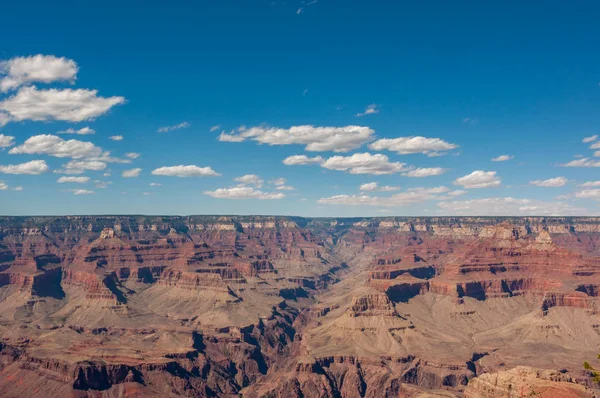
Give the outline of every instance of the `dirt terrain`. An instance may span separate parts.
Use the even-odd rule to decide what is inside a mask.
[[[486,217],[313,219],[294,217],[233,216],[150,217],[144,216],[76,216],[68,217],[0,217],[0,397],[165,397],[169,396],[320,397],[598,397],[598,386],[582,365],[585,360],[600,368],[600,238],[600,218],[490,218]]]

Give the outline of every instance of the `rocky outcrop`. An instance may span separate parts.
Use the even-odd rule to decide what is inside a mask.
[[[591,398],[595,397],[594,393],[589,389],[581,385],[575,384],[572,378],[564,375],[557,371],[540,370],[529,367],[518,367],[507,371],[485,374],[477,378],[471,380],[464,392],[464,398],[479,398],[483,397],[492,398],[517,397],[550,397],[573,398]]]

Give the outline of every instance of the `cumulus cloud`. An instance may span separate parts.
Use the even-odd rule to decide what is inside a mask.
[[[222,142],[242,142],[246,140],[247,139],[243,137],[238,135],[232,134],[228,134],[224,132],[223,132],[219,135],[218,140]]]
[[[600,189],[586,189],[588,190],[583,190],[575,193],[575,197],[580,198],[587,199],[600,200]]]
[[[509,197],[504,198],[494,197],[489,198],[454,201],[443,201],[438,203],[441,212],[446,215],[485,216],[489,215],[502,216],[549,215],[547,216],[570,215],[585,214],[586,209],[574,207],[564,202],[550,202],[528,199],[520,199]]]
[[[60,131],[56,134],[67,134],[86,135],[90,135],[95,134],[95,130],[94,130],[89,127],[84,127],[82,128],[77,130],[72,128],[62,131]]]
[[[582,139],[582,142],[585,143],[589,143],[597,140],[598,136],[596,135],[591,135],[593,136],[586,137]]]
[[[10,120],[10,116],[5,112],[0,111],[0,127],[2,127],[7,124]]]
[[[376,182],[370,182],[372,183],[367,183],[360,185],[359,190],[365,192],[387,192],[396,191],[400,190],[400,187],[396,186],[391,186],[387,185],[385,186],[381,186]]]
[[[269,182],[274,185],[276,190],[290,191],[295,190],[295,188],[291,186],[286,185],[286,179],[284,178],[278,178],[271,181]]]
[[[496,171],[491,171],[487,172],[480,170],[476,170],[470,174],[459,178],[454,181],[455,186],[456,185],[462,186],[467,189],[478,188],[483,188],[496,187],[500,186],[501,180],[500,178],[496,176]]]
[[[16,57],[9,60],[0,62],[0,91],[5,92],[15,89],[23,85],[34,82],[49,83],[60,81],[74,82],[78,71],[78,66],[74,61],[63,57],[57,57],[50,55],[37,55],[26,57]]]
[[[589,181],[579,185],[581,187],[595,187],[600,186],[600,181]]]
[[[148,185],[150,186],[162,186],[162,184],[153,182]]]
[[[113,135],[115,136],[111,136],[108,138],[114,141],[121,141],[125,138],[121,135]]]
[[[322,167],[327,169],[341,171],[346,171],[352,174],[362,174],[381,175],[398,173],[406,170],[406,163],[390,162],[387,156],[380,154],[360,153],[356,153],[350,156],[334,156],[327,159],[321,163]]]
[[[337,195],[330,197],[318,199],[317,203],[322,204],[349,205],[359,205],[383,207],[399,207],[406,206],[425,201],[438,199],[442,198],[438,195],[448,191],[448,188],[441,186],[432,188],[413,188],[404,192],[398,193],[388,197],[384,197],[364,195]]]
[[[0,173],[9,174],[37,175],[48,172],[49,168],[44,160],[35,160],[23,163],[14,165],[0,165]]]
[[[126,170],[122,172],[122,176],[125,178],[131,178],[138,177],[140,174],[142,170],[141,168],[133,168],[135,169]]]
[[[85,176],[79,177],[72,177],[62,176],[64,177],[60,177],[57,181],[59,183],[85,183],[89,182],[90,178]]]
[[[238,183],[246,185],[252,185],[258,188],[262,187],[262,186],[264,182],[260,177],[254,174],[246,174],[248,175],[241,176],[234,179],[234,181],[238,182]]]
[[[591,159],[589,158],[582,158],[574,160],[564,164],[561,164],[562,167],[600,167],[600,161]]]
[[[190,123],[186,122],[183,122],[175,125],[162,127],[158,129],[159,134],[160,133],[164,133],[179,129],[186,128],[190,126]]]
[[[152,175],[168,176],[185,177],[194,177],[217,176],[221,175],[215,171],[210,167],[199,167],[195,165],[178,165],[176,166],[167,166],[158,168],[152,171]]]
[[[72,160],[65,164],[64,164],[62,169],[55,170],[55,173],[66,174],[83,174],[86,170],[95,171],[99,171],[104,170],[107,166],[105,162],[93,160]]]
[[[125,103],[125,99],[119,96],[107,97],[101,97],[97,95],[97,90],[77,89],[67,89],[61,90],[55,89],[39,90],[34,86],[20,88],[16,94],[0,102],[0,111],[4,111],[8,116],[10,120],[17,121],[29,120],[40,121],[56,120],[72,122],[79,122],[93,119],[108,112],[112,107]]]
[[[241,142],[247,140],[252,140],[262,144],[273,145],[289,145],[294,144],[305,145],[306,151],[322,151],[345,152],[355,149],[372,140],[374,131],[367,127],[353,125],[342,127],[317,127],[309,125],[303,125],[299,126],[293,126],[288,129],[281,128],[255,127],[250,128],[240,127],[237,131],[230,134],[222,133],[219,137],[219,141],[232,142]]]
[[[567,184],[568,180],[564,177],[555,177],[557,178],[552,178],[545,180],[538,180],[530,181],[530,184],[542,187],[561,187]]]
[[[67,191],[70,192],[74,194],[75,195],[89,195],[94,194],[94,191],[83,189],[72,189]]]
[[[219,130],[221,128],[221,124],[217,125],[215,125],[210,128],[210,132],[213,132]]]
[[[3,181],[0,181],[0,190],[6,190],[8,189],[8,185]]]
[[[491,159],[491,161],[497,162],[501,162],[510,160],[514,158],[512,155],[501,155],[497,157]]]
[[[395,152],[402,155],[419,153],[436,156],[443,152],[457,148],[458,145],[447,142],[439,138],[430,138],[419,136],[412,136],[408,137],[400,137],[391,139],[383,138],[368,145],[370,149],[381,151],[382,150],[387,150]]]
[[[360,112],[355,115],[356,117],[360,117],[373,114],[379,113],[379,110],[377,104],[371,104],[369,105],[368,105],[364,112]]]
[[[87,157],[102,156],[102,149],[90,142],[86,142],[73,139],[69,140],[65,140],[58,136],[52,135],[39,135],[28,138],[22,145],[12,148],[8,154],[44,154],[61,158],[68,157],[76,159]]]
[[[454,197],[463,195],[467,193],[467,191],[463,190],[455,190],[453,191],[447,192],[446,196]]]
[[[417,168],[401,174],[404,176],[420,178],[425,177],[441,175],[447,171],[447,169],[442,168],[438,167],[435,167],[431,168]]]
[[[215,198],[228,199],[259,199],[263,200],[272,199],[282,199],[286,196],[281,192],[275,193],[264,192],[257,189],[251,187],[241,186],[226,188],[220,188],[213,191],[205,191],[204,193]]]
[[[0,135],[0,148],[6,148],[14,145],[14,137],[1,134]]]
[[[125,154],[125,156],[131,159],[136,159],[140,157],[141,155],[139,153],[133,152],[129,152]]]
[[[290,156],[283,160],[283,164],[288,165],[307,165],[320,164],[324,162],[324,158],[320,156],[313,157],[311,158],[305,155],[294,155]]]

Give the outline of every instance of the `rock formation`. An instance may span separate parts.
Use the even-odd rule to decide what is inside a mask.
[[[486,217],[323,219],[248,216],[232,217],[206,216],[174,217],[116,216],[112,217],[75,216],[69,217],[0,217],[0,396],[152,397],[177,396],[314,397],[451,397],[558,396],[589,397],[598,387],[581,364],[594,361],[600,349],[600,324],[598,302],[600,287],[600,218],[490,218]]]

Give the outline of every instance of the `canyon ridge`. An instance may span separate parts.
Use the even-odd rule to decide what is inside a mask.
[[[63,217],[0,217],[0,396],[5,397],[443,397],[598,397],[598,384],[584,362],[600,368],[600,217],[452,217],[314,218],[254,216],[67,216]]]

